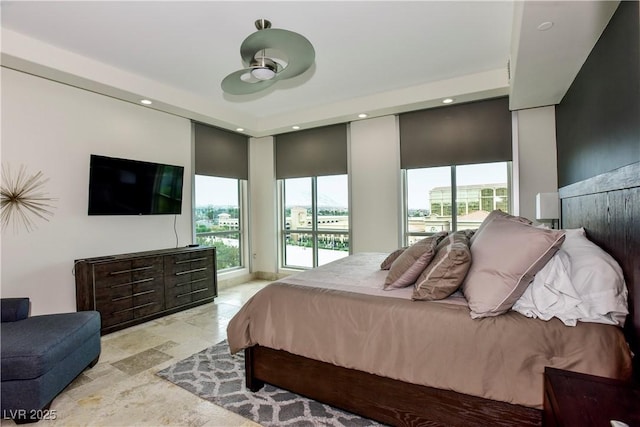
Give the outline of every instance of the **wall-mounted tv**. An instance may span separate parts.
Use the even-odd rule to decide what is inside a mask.
[[[138,215],[181,214],[183,178],[184,167],[95,155],[90,156],[90,170],[88,215]]]

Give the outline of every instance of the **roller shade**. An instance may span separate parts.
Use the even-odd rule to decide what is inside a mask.
[[[507,96],[488,100],[399,114],[401,165],[402,169],[507,161],[512,160],[512,145],[511,116]]]
[[[276,163],[276,179],[345,174],[347,173],[347,124],[342,124],[328,126],[278,135],[275,139]]]
[[[248,180],[248,139],[246,136],[223,130],[210,126],[194,122],[195,166],[195,174]]]

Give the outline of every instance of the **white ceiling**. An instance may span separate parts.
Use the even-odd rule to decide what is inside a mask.
[[[442,98],[451,97],[460,102],[510,93],[513,110],[558,103],[615,9],[617,2],[405,1],[252,1],[173,1],[106,2],[90,1],[51,2],[4,1],[0,5],[2,28],[2,65],[132,102],[145,98],[155,101],[151,107],[233,130],[240,126],[251,136],[263,136],[291,130],[292,124],[304,127],[355,120],[358,113],[367,112],[370,117],[441,105]],[[226,75],[243,67],[239,50],[242,41],[256,30],[253,23],[258,18],[270,19],[274,27],[298,32],[310,40],[316,51],[315,65],[301,76],[279,82],[270,88],[254,95],[232,96],[223,93],[219,84]],[[543,21],[555,22],[550,30],[541,32],[535,28]],[[507,63],[511,58],[512,77],[508,80]]]

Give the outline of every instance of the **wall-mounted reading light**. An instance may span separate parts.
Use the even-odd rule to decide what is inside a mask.
[[[555,221],[560,218],[560,211],[559,196],[558,192],[550,192],[548,193],[538,193],[536,196],[536,219],[543,222],[551,221],[551,227],[554,228]]]

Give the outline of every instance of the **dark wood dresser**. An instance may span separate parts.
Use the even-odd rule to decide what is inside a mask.
[[[77,310],[96,310],[101,313],[102,325],[101,333],[105,334],[169,314],[210,302],[217,296],[217,281],[215,248],[205,247],[188,247],[132,253],[76,260],[75,267]]]
[[[544,402],[543,427],[588,427],[592,426],[611,427],[611,420],[624,422],[630,427],[640,427],[640,387],[630,382],[624,382],[618,380],[546,367],[544,374]]]

